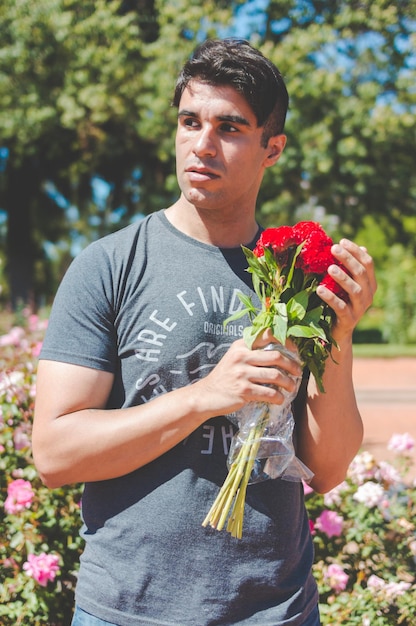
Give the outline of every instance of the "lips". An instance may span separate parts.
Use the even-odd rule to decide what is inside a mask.
[[[190,166],[185,169],[185,171],[191,181],[200,182],[216,179],[220,176],[208,168],[195,166]]]

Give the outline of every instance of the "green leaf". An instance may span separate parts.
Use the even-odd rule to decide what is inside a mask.
[[[294,325],[289,328],[287,333],[288,337],[309,338],[314,337],[315,333],[311,330],[309,326],[298,325]]]
[[[296,250],[293,256],[289,272],[287,278],[287,286],[291,286],[293,275],[295,270],[295,266],[297,258],[304,244],[305,243],[301,243],[296,249]]]
[[[254,272],[252,275],[253,288],[260,301],[262,301],[263,297],[264,287],[262,282],[258,275]]]
[[[286,305],[283,303],[277,303],[274,308],[277,309],[276,313],[273,317],[272,331],[275,338],[284,346],[286,341],[287,335],[288,325],[288,321]]]
[[[316,324],[312,322],[312,323],[309,324],[309,327],[315,331],[316,336],[326,342],[330,341],[325,331],[320,324]]]
[[[295,319],[302,320],[305,316],[308,304],[309,297],[307,291],[303,290],[292,297],[289,301],[287,305],[288,316],[291,320]]]
[[[237,294],[239,299],[245,307],[246,309],[250,309],[255,310],[255,308],[253,304],[250,296],[242,292],[238,292],[238,294]]]
[[[229,323],[236,320],[241,318],[250,313],[251,309],[249,309],[245,308],[237,311],[232,315],[227,318],[223,323],[224,327]]]
[[[307,312],[303,320],[304,325],[305,324],[312,324],[310,323],[318,324],[320,323],[322,315],[323,315],[323,306],[319,306]]]
[[[287,332],[287,336],[297,337],[312,338],[316,337],[325,339],[325,335],[322,330],[316,327],[303,325],[294,325],[289,328]]]
[[[252,349],[254,342],[260,333],[267,329],[264,327],[258,327],[250,326],[243,329],[243,338],[248,348]]]

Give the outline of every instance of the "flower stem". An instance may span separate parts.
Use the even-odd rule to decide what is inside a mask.
[[[248,484],[267,421],[267,417],[263,416],[258,424],[252,427],[249,432],[229,470],[227,477],[205,519],[202,524],[204,527],[208,525],[220,531],[224,528],[225,523],[229,514],[230,516],[227,525],[227,530],[234,537],[241,539],[242,535],[244,512],[245,497]]]

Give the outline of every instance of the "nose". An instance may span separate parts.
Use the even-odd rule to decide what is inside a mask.
[[[193,149],[194,154],[199,157],[205,156],[214,156],[216,153],[216,149],[214,133],[214,129],[210,125],[202,126],[197,134],[195,142]]]

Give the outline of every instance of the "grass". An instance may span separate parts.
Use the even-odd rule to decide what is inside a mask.
[[[354,344],[353,349],[354,357],[367,358],[397,358],[401,357],[416,358],[416,344],[400,345],[402,344],[385,344],[381,343],[379,344],[376,343],[372,344]]]

